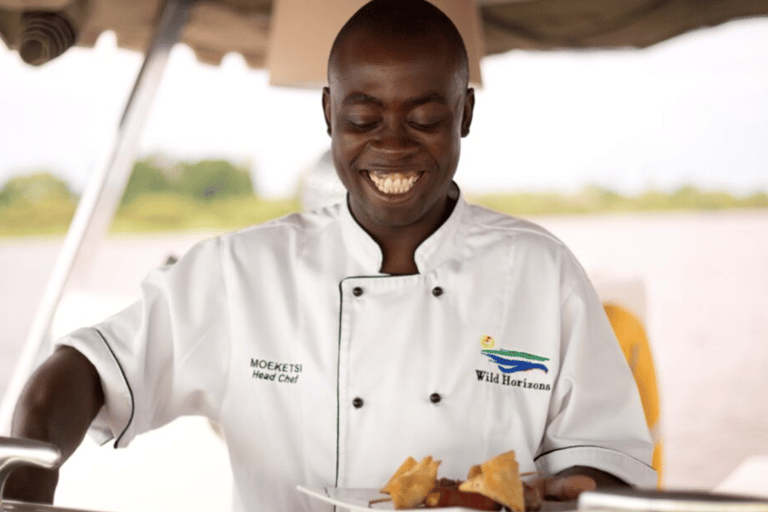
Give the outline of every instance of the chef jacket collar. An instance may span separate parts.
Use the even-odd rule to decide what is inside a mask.
[[[459,188],[459,196],[449,218],[429,237],[417,248],[415,255],[415,263],[420,274],[424,274],[429,272],[451,256],[455,255],[454,248],[457,244],[462,217],[466,209],[466,205],[463,194]],[[352,258],[360,267],[360,275],[381,275],[383,256],[380,248],[376,242],[357,222],[352,215],[347,200],[341,210],[341,227],[345,248]]]

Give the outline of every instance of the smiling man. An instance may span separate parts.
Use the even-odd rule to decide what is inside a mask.
[[[459,161],[461,138],[469,134],[475,102],[474,91],[468,87],[468,58],[461,36],[449,18],[428,2],[382,0],[371,2],[353,16],[341,30],[332,47],[328,69],[329,86],[323,90],[323,106],[328,132],[332,138],[332,155],[337,172],[348,192],[348,206],[356,222],[377,242],[382,254],[381,272],[390,275],[418,274],[420,269],[414,258],[418,248],[450,217],[459,196],[458,188],[453,180]],[[623,485],[622,480],[591,467],[570,467],[559,472],[561,476],[580,475],[588,478],[544,478],[537,480],[543,493],[560,498],[572,498],[596,485]]]
[[[329,59],[329,84],[322,97],[335,166],[348,191],[347,202],[320,210],[294,215],[201,242],[174,265],[153,271],[142,285],[143,299],[119,314],[58,340],[54,354],[32,375],[15,411],[13,435],[54,442],[68,458],[88,430],[98,441],[125,448],[138,435],[187,414],[204,415],[220,425],[227,441],[235,482],[235,511],[320,509],[294,490],[297,485],[379,488],[407,456],[438,458],[442,477],[463,478],[471,466],[513,449],[523,472],[538,472],[534,487],[552,498],[569,499],[596,485],[654,485],[657,477],[650,465],[652,446],[634,381],[598,299],[582,268],[561,242],[537,225],[467,204],[453,180],[459,160],[461,138],[469,134],[475,98],[467,83],[466,53],[456,28],[436,7],[419,0],[375,0],[361,9],[341,30]],[[51,502],[57,473],[17,472],[6,488],[11,497]]]
[[[461,37],[447,18],[437,16],[429,3],[414,2],[410,5],[377,2],[359,11],[343,28],[334,43],[329,61],[329,86],[323,91],[323,107],[332,143],[333,160],[340,178],[349,192],[348,204],[356,220],[381,246],[384,259],[381,271],[391,274],[414,274],[418,272],[413,256],[416,249],[449,215],[459,193],[452,179],[459,163],[460,139],[468,134],[474,105],[474,91],[468,87],[468,61]]]

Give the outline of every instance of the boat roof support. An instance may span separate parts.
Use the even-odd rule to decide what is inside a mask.
[[[139,138],[155,97],[172,48],[179,39],[195,0],[168,0],[163,6],[151,42],[131,93],[106,151],[97,158],[61,248],[21,353],[0,406],[0,433],[9,434],[15,404],[29,376],[45,355],[44,349],[49,348],[52,322],[64,293],[74,277],[83,272],[87,272],[93,257],[104,241],[132,170]]]

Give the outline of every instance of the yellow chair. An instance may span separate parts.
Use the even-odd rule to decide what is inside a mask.
[[[645,329],[640,319],[623,306],[606,301],[603,305],[612,327],[631,369],[638,387],[646,420],[651,433],[654,444],[654,448],[652,464],[658,475],[657,488],[662,489],[662,472],[663,464],[662,441],[659,422],[660,416],[659,395],[656,374],[651,351]]]

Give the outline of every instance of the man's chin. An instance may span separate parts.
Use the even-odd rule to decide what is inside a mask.
[[[382,232],[396,230],[402,232],[404,237],[408,235],[407,230],[412,229],[416,232],[422,233],[438,226],[442,220],[445,203],[437,204],[424,195],[412,190],[405,194],[391,195],[386,195],[367,190],[361,201],[352,201],[350,205],[354,216],[361,225],[368,230]],[[427,226],[427,224],[439,224],[436,226]]]
[[[383,229],[392,229],[405,230],[418,224],[420,218],[419,216],[402,212],[375,212],[378,214],[369,217],[372,224],[377,227]]]
[[[367,229],[384,230],[404,230],[417,225],[423,216],[423,212],[412,207],[394,206],[380,202],[368,203],[363,209],[352,209],[352,213],[360,224]]]

